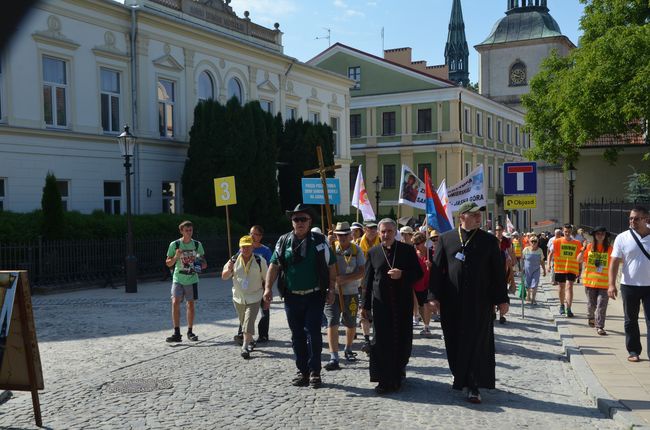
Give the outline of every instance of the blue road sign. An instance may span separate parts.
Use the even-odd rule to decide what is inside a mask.
[[[325,204],[325,201],[321,179],[317,178],[302,178],[302,195],[304,204]],[[326,180],[327,184],[329,203],[332,204],[340,204],[340,186],[338,178],[327,178]]]
[[[511,163],[503,163],[504,187],[504,195],[531,195],[537,193],[537,169],[536,162],[515,162]]]

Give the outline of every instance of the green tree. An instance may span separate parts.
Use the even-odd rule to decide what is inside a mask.
[[[52,172],[48,172],[45,179],[45,184],[43,191],[41,202],[41,206],[43,213],[43,219],[41,231],[44,238],[49,239],[57,239],[63,237],[64,225],[64,211],[60,192],[57,185],[57,181],[55,176]]]
[[[543,62],[541,70],[531,81],[531,92],[522,99],[527,110],[526,121],[536,145],[527,154],[530,159],[537,158],[552,162],[563,161],[567,163],[577,160],[579,148],[587,142],[605,135],[623,135],[630,131],[641,132],[647,129],[647,120],[650,116],[650,23],[650,6],[647,0],[581,0],[586,6],[580,25],[584,32],[578,47],[565,58],[560,58],[555,52]],[[605,155],[611,158],[616,155],[610,151]]]
[[[650,177],[646,174],[640,173],[633,169],[635,172],[628,176],[629,179],[626,184],[627,191],[626,198],[629,202],[646,202],[650,201]]]

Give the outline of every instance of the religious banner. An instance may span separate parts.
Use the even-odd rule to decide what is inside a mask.
[[[454,227],[454,222],[453,215],[449,201],[446,184],[446,179],[443,179],[438,188],[437,191],[438,196],[442,204],[447,218],[452,228]]]
[[[360,211],[365,221],[370,220],[375,220],[375,214],[369,200],[365,185],[363,178],[362,167],[363,166],[359,165],[358,172],[353,193],[351,205],[356,208]]]
[[[462,180],[447,190],[448,192],[449,204],[453,212],[456,212],[462,204],[469,201],[477,204],[478,206],[483,207],[487,205],[487,195],[486,184],[484,178],[484,173],[483,164],[480,164]]]
[[[417,177],[408,166],[402,164],[402,166],[398,204],[403,204],[424,210],[426,209],[426,191],[424,182]]]

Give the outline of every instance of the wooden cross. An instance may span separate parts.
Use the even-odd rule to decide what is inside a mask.
[[[329,202],[329,196],[326,181],[326,172],[330,171],[334,171],[342,167],[341,165],[324,166],[324,162],[322,152],[322,148],[319,144],[316,149],[317,149],[317,154],[319,166],[318,168],[305,171],[302,173],[306,176],[319,173],[323,189],[326,211],[327,216],[328,230],[333,229],[332,218],[332,213],[331,208]],[[327,232],[323,232],[326,236],[327,236]]]

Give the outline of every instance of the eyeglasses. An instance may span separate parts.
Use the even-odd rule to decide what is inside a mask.
[[[438,238],[436,237],[429,239],[434,242],[437,242],[438,240]]]
[[[298,223],[302,222],[303,223],[307,222],[311,219],[308,217],[295,217],[291,219],[293,220],[291,221]]]

